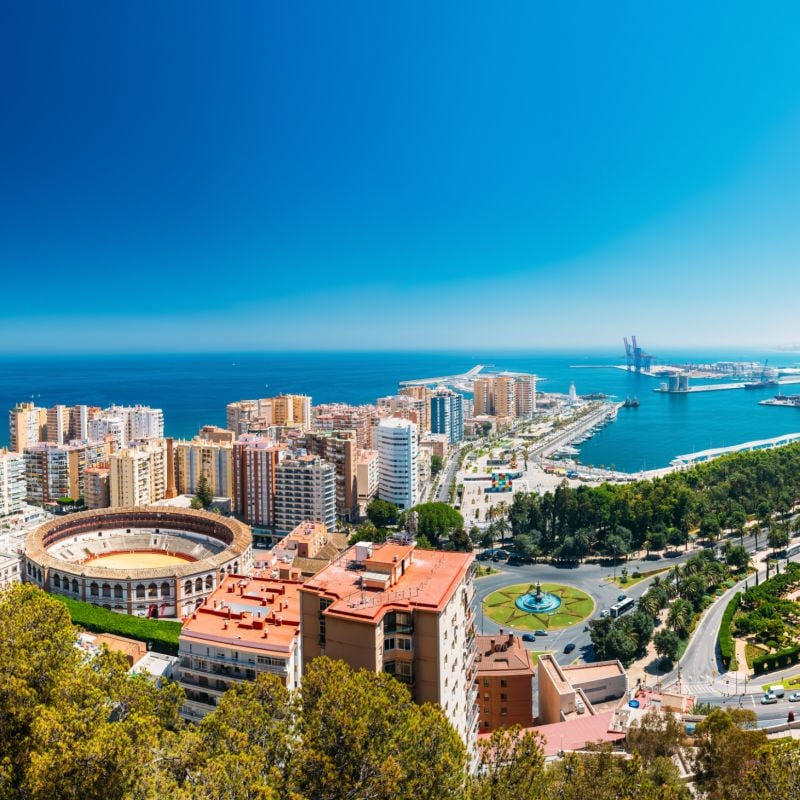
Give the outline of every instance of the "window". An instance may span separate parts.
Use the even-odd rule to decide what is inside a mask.
[[[501,692],[500,697],[501,702],[503,702],[507,701],[507,695],[506,693],[502,693]]]
[[[157,597],[157,593],[158,591],[156,583],[151,583],[148,587],[148,596],[153,598]]]
[[[399,649],[407,651],[411,651],[413,648],[413,644],[411,638],[398,638],[396,643],[397,645],[397,649]]]
[[[171,592],[170,588],[170,584],[167,582],[163,582],[161,585],[161,593],[162,597],[169,597]]]
[[[508,712],[506,707],[501,707],[501,708],[500,712],[501,716],[506,716]]]
[[[500,687],[502,688],[506,688],[507,686],[507,680],[505,679],[501,679],[500,682]]]
[[[485,678],[483,680],[483,686],[485,687],[489,687],[490,683],[489,679]]]
[[[111,596],[111,588],[109,584],[105,583],[104,582],[101,589],[102,595],[105,599],[106,598]]]
[[[122,586],[118,585],[115,585],[114,590],[114,598],[117,599],[122,599],[123,597],[123,590]]]
[[[394,637],[391,637],[384,640],[384,651],[394,650],[396,645],[396,641]]]
[[[99,589],[98,584],[94,582],[90,584],[90,594],[93,598],[99,595]]]

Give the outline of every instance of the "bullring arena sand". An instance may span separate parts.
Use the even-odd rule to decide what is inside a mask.
[[[189,563],[192,559],[171,554],[147,552],[131,552],[129,553],[112,553],[91,559],[92,566],[114,569],[134,569],[160,567]]]

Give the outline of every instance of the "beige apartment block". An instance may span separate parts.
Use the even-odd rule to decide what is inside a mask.
[[[21,454],[28,446],[47,441],[47,409],[38,407],[31,402],[18,404],[9,411],[10,450]]]
[[[110,496],[110,506],[114,508],[146,506],[164,499],[166,491],[166,443],[162,440],[126,448],[112,454],[109,459],[110,472],[109,476]]]
[[[473,751],[478,730],[478,712],[475,682],[477,656],[472,603],[474,593],[473,554],[418,550],[413,545],[358,543],[300,587],[301,624],[304,664],[320,654],[343,660],[353,667],[389,673],[407,686],[416,702],[437,702],[467,745]]]

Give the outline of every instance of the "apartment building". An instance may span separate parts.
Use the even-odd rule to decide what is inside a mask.
[[[494,416],[513,420],[518,417],[532,417],[536,410],[536,375],[512,373],[514,374],[487,376],[473,380],[473,406],[469,416]]]
[[[228,444],[233,445],[237,435],[232,431],[225,428],[221,428],[217,426],[207,425],[201,427],[197,437],[198,438],[221,445]]]
[[[340,520],[347,522],[358,517],[358,450],[356,431],[344,430],[342,431],[307,431],[304,437],[305,450],[310,454],[319,456],[334,466],[336,477],[336,513]]]
[[[430,400],[430,433],[446,435],[450,444],[456,444],[462,441],[464,436],[463,396],[445,388],[441,388],[436,390]]]
[[[422,385],[404,386],[400,388],[398,394],[405,397],[413,398],[418,401],[417,408],[420,416],[417,422],[420,430],[422,432],[431,430],[432,418],[432,400],[434,392],[426,386]]]
[[[204,475],[214,496],[219,497],[234,497],[234,447],[232,443],[212,441],[198,437],[192,440],[176,440],[173,445],[176,492],[183,494],[195,494],[200,476]]]
[[[339,431],[348,430],[353,430],[356,434],[358,448],[367,449],[372,446],[371,431],[372,420],[381,416],[379,409],[373,405],[354,406],[338,403],[318,405],[314,409],[314,429],[319,430]]]
[[[390,417],[381,419],[377,427],[377,449],[379,456],[379,485],[378,494],[380,498],[406,509],[415,506],[419,499],[419,476],[417,426],[411,421]]]
[[[86,468],[84,475],[84,503],[87,509],[101,509],[110,507],[110,465],[105,462]]]
[[[239,436],[234,446],[233,460],[234,488],[234,509],[241,518],[250,525],[265,528],[275,528],[276,473],[279,462],[286,453],[286,446],[269,439],[249,434]]]
[[[164,440],[125,448],[112,454],[109,459],[109,491],[111,507],[124,507],[145,506],[164,499],[166,491],[166,446]]]
[[[492,415],[494,412],[494,379],[489,377],[473,379],[473,412],[474,416]]]
[[[479,733],[489,733],[497,728],[519,725],[523,728],[534,726],[533,705],[533,686],[535,671],[528,651],[519,637],[512,633],[504,634],[502,628],[498,635],[476,637],[477,645],[477,661],[476,684],[479,695]]]
[[[224,692],[234,684],[253,680],[262,672],[277,675],[291,691],[299,687],[302,667],[302,645],[298,591],[301,584],[299,579],[280,581],[258,575],[251,576],[227,575],[215,590],[187,619],[181,631],[175,677],[185,691],[186,698],[182,713],[188,719],[199,719],[214,710]]]
[[[478,730],[474,617],[471,605],[474,593],[472,554],[417,550],[411,545],[359,543],[299,587],[304,664],[321,655],[346,661],[351,667],[389,673],[407,686],[416,702],[436,702],[472,751]]]
[[[146,406],[138,405],[129,407],[113,405],[105,410],[108,415],[122,419],[124,427],[124,444],[131,442],[152,439],[162,439],[164,435],[164,423],[163,410]]]
[[[358,451],[357,460],[357,474],[358,500],[361,505],[365,506],[373,499],[377,496],[379,485],[379,455],[377,450],[365,449]]]
[[[126,429],[126,423],[123,417],[106,412],[101,411],[91,416],[87,423],[88,436],[92,440],[99,441],[108,438],[113,441],[115,450],[120,450],[127,445],[128,441]]]
[[[22,510],[26,496],[25,463],[23,454],[0,449],[0,517],[18,513]]]
[[[41,442],[26,448],[24,454],[26,481],[26,498],[29,503],[40,506],[54,502],[63,497],[70,497],[76,500],[84,496],[85,469],[108,460],[109,445],[104,442],[74,442],[67,444]]]
[[[15,452],[21,453],[30,446],[47,440],[47,409],[38,407],[31,402],[19,403],[9,411],[9,421],[10,449]]]
[[[312,409],[310,396],[288,394],[270,398],[263,398],[255,400],[243,400],[228,404],[226,408],[226,427],[238,435],[253,433],[271,426],[286,427],[298,427],[304,431],[312,428]]]
[[[283,459],[277,466],[275,489],[275,528],[280,533],[289,533],[305,521],[321,522],[331,530],[336,528],[336,475],[335,466],[315,455],[307,455]]]

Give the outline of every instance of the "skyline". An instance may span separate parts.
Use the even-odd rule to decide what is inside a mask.
[[[6,124],[0,128],[0,259],[7,301],[0,324],[0,352],[193,352],[297,350],[523,350],[615,347],[633,331],[648,348],[779,348],[800,343],[800,331],[787,298],[800,291],[797,179],[800,159],[794,144],[800,131],[800,57],[793,40],[800,9],[787,2],[751,12],[745,4],[675,5],[669,18],[631,3],[619,5],[614,19],[585,3],[579,14],[516,7],[503,18],[464,14],[456,4],[384,10],[357,3],[345,19],[332,8],[265,9],[250,4],[220,11],[208,4],[60,9],[34,3],[8,10],[0,37]]]

